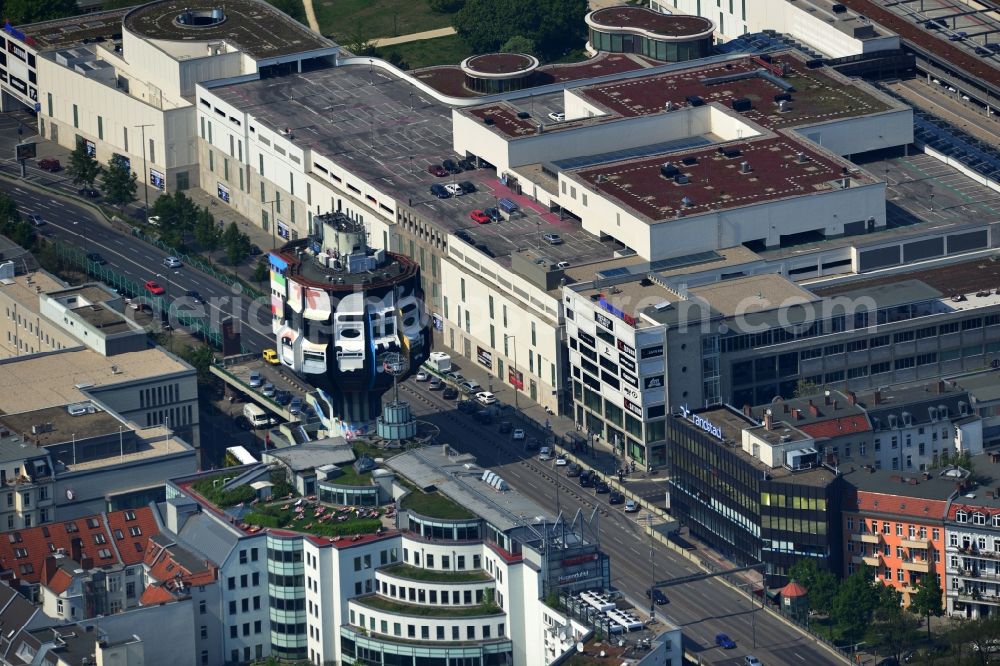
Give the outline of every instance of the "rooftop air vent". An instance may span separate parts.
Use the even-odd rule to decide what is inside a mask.
[[[699,161],[697,157],[693,156],[687,156],[680,161],[686,166],[690,166],[697,165]]]
[[[731,101],[731,105],[734,111],[740,112],[744,112],[749,111],[753,109],[753,105],[750,99],[746,98],[736,98]]]
[[[671,162],[668,162],[663,164],[660,168],[660,172],[662,176],[669,179],[674,177],[680,173],[679,168]]]
[[[740,173],[745,174],[752,173],[753,169],[748,161],[744,161],[740,163]]]
[[[681,203],[683,206],[688,207],[692,206],[694,202],[693,201],[690,197],[686,196],[682,198]]]

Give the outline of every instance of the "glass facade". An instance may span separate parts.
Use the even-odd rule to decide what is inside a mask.
[[[339,486],[334,484],[319,482],[318,487],[320,501],[324,503],[343,506],[378,506],[379,488],[375,486]]]
[[[712,35],[696,40],[681,42],[659,40],[636,34],[610,33],[590,28],[590,44],[597,51],[616,53],[634,53],[665,62],[681,62],[705,57],[712,54]]]
[[[471,90],[485,94],[492,94],[519,90],[530,87],[532,72],[529,72],[524,76],[503,79],[483,78],[473,76],[465,75],[465,86]]]
[[[307,643],[303,547],[301,538],[284,539],[267,536],[267,563],[269,603],[269,616],[271,628],[271,653],[280,659],[301,660],[306,658]]]
[[[425,538],[435,540],[464,541],[478,541],[482,539],[482,533],[479,520],[456,522],[430,519],[413,513],[407,513],[407,526],[410,532],[417,534]]]
[[[340,630],[342,663],[366,666],[504,666],[513,663],[512,642],[505,640],[476,644],[464,644],[454,643],[438,645],[428,642],[406,641],[394,642],[364,635],[347,626],[342,626]]]
[[[796,483],[794,475],[775,480],[762,470],[759,463],[737,448],[722,443],[678,415],[669,421],[667,450],[669,459],[671,504],[673,512],[696,535],[737,563],[744,564],[764,562],[772,583],[778,584],[790,566],[803,557],[815,557],[819,566],[840,573],[840,532],[830,517],[839,515],[840,477],[833,477],[831,482]]]

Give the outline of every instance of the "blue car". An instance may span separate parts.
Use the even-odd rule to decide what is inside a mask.
[[[290,414],[296,415],[302,412],[303,404],[301,397],[294,397],[291,401],[288,408]]]
[[[715,641],[716,645],[724,649],[736,649],[736,644],[728,635],[724,633],[716,634]]]

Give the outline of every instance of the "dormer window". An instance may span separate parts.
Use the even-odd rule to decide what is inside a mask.
[[[979,525],[985,525],[987,521],[986,515],[982,513],[977,511],[972,516],[974,524]]]
[[[968,514],[963,510],[957,510],[955,516],[956,522],[961,523],[966,523],[968,520]]]

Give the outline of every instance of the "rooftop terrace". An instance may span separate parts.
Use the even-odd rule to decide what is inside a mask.
[[[26,436],[40,446],[67,442],[74,438],[82,440],[88,438],[118,432],[120,426],[124,425],[121,421],[105,411],[98,410],[91,413],[70,414],[66,407],[61,406],[40,409],[35,411],[0,415],[0,425],[14,433]],[[34,435],[32,429],[38,425],[45,430]]]
[[[204,41],[222,40],[234,45],[257,60],[334,47],[333,43],[317,34],[265,2],[257,0],[162,0],[138,6],[125,16],[124,25],[129,30],[150,39],[185,41],[189,40]],[[218,20],[209,14],[220,7],[224,14],[223,20]],[[185,15],[184,23],[178,18]]]

